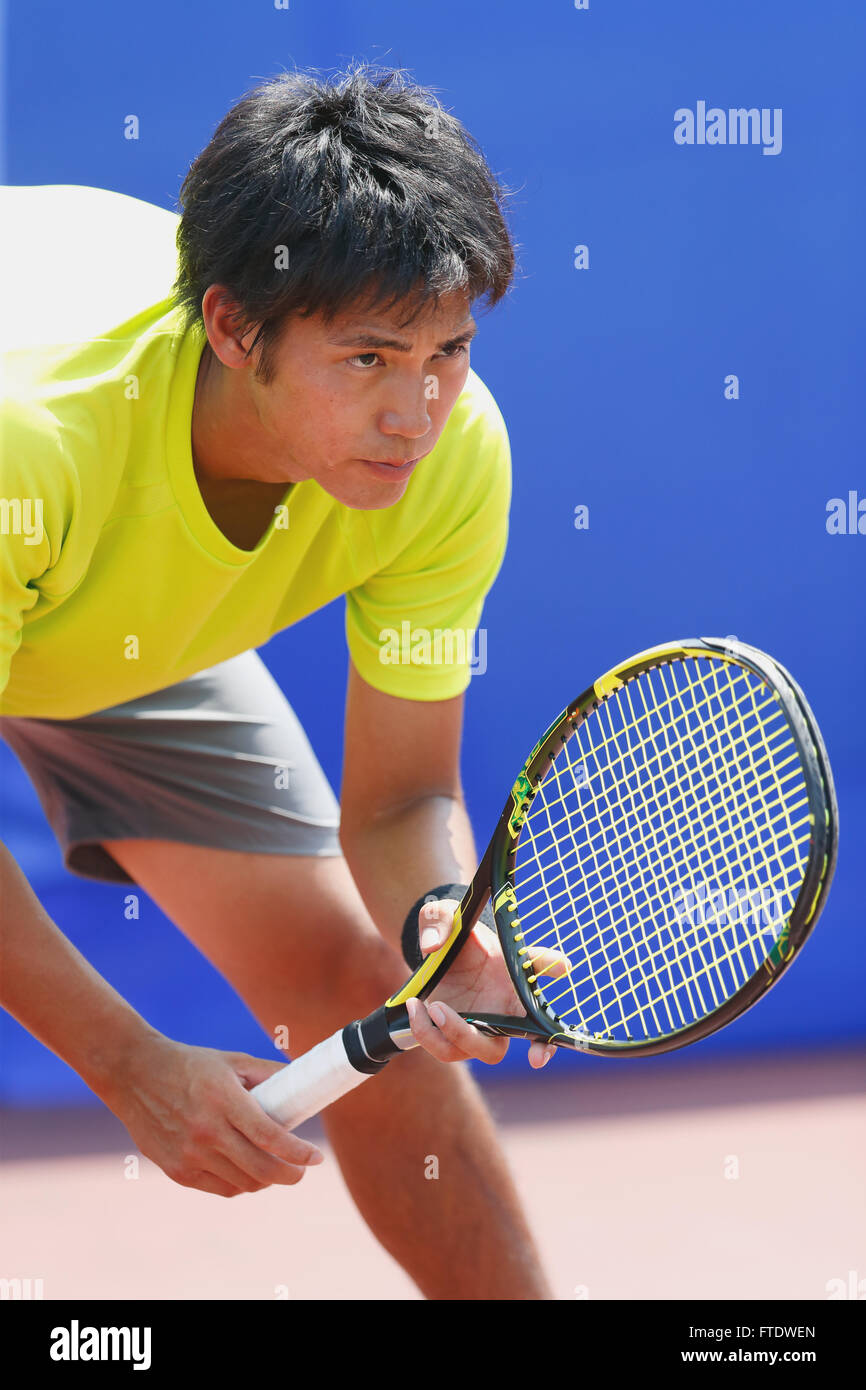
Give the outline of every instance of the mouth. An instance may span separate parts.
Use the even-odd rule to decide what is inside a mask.
[[[380,475],[387,478],[398,478],[408,476],[423,455],[406,461],[376,460],[362,459],[358,460]]]

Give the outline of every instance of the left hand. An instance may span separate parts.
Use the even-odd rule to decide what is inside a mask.
[[[508,1049],[509,1038],[484,1034],[459,1016],[463,1012],[482,1012],[526,1017],[508,972],[496,934],[480,921],[473,929],[452,966],[426,1001],[411,999],[407,1003],[412,1033],[419,1045],[440,1061],[458,1061],[473,1058],[492,1064],[500,1062]],[[447,899],[423,906],[419,914],[419,945],[425,959],[445,941],[450,933],[457,901]],[[533,955],[534,972],[558,979],[568,973],[568,959],[555,951],[536,950]],[[529,1063],[535,1069],[545,1066],[557,1049],[551,1044],[534,1041],[529,1046]]]

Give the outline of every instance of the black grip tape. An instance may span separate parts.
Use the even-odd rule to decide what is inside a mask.
[[[363,1044],[361,1033],[361,1021],[355,1021],[343,1030],[342,1038],[349,1062],[356,1071],[370,1075],[374,1075],[381,1071],[386,1064],[388,1059],[380,1061],[370,1057]]]
[[[413,971],[419,968],[425,958],[420,951],[418,914],[426,902],[433,900],[451,899],[461,902],[469,885],[452,883],[441,885],[418,898],[406,917],[401,936],[401,943],[404,959]],[[488,901],[481,913],[479,920],[495,931],[495,920],[493,912],[492,901]]]

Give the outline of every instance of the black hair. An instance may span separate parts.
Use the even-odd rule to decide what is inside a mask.
[[[237,307],[233,317],[243,332],[260,325],[248,352],[261,348],[255,374],[266,384],[273,378],[273,353],[288,316],[321,313],[327,323],[352,305],[362,311],[389,310],[405,299],[410,310],[404,325],[444,294],[459,289],[492,308],[506,294],[514,274],[515,252],[502,210],[507,194],[487,164],[475,140],[429,89],[414,84],[403,69],[379,70],[360,63],[326,80],[302,70],[284,73],[247,92],[221,121],[209,143],[191,165],[179,192],[178,273],[173,289],[175,304],[183,308],[186,326],[202,321],[202,297],[211,284],[223,285]]]

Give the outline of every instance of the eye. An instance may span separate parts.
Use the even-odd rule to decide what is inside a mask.
[[[381,361],[380,355],[374,351],[364,352],[345,360],[351,364],[359,364],[362,371],[368,370],[374,365],[377,358]],[[468,354],[468,344],[454,344],[433,355],[451,359]],[[369,365],[363,359],[375,359]]]

